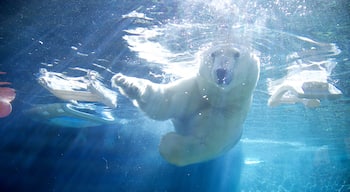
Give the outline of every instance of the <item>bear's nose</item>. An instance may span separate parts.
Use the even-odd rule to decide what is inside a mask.
[[[223,84],[226,76],[227,70],[222,68],[218,69],[216,71],[217,76],[218,84],[221,84],[219,85]]]

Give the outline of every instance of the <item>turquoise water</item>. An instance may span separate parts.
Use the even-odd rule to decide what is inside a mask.
[[[350,191],[350,159],[349,82],[350,66],[349,59],[350,3],[344,0],[307,2],[298,0],[284,1],[197,1],[97,1],[45,1],[37,0],[30,3],[26,1],[0,1],[0,70],[8,73],[0,76],[0,80],[11,82],[10,86],[16,90],[16,98],[12,103],[13,111],[8,117],[0,119],[0,184],[2,191],[222,191]],[[170,122],[157,122],[146,117],[123,96],[118,95],[118,108],[112,111],[116,120],[116,124],[77,128],[72,128],[48,122],[44,117],[35,117],[24,112],[40,104],[63,102],[38,84],[37,79],[40,68],[75,76],[83,75],[82,71],[70,70],[76,67],[98,71],[103,78],[102,83],[110,88],[109,80],[115,72],[149,79],[155,82],[165,83],[195,72],[195,54],[204,44],[223,41],[251,47],[261,56],[261,73],[250,112],[245,122],[241,141],[230,152],[215,160],[180,168],[169,164],[159,156],[158,147],[161,136],[173,128]],[[332,66],[326,80],[343,92],[342,98],[334,100],[322,100],[318,108],[309,108],[300,103],[269,107],[267,103],[270,96],[269,83],[287,77],[290,68],[303,63]],[[67,123],[76,124],[81,121],[67,118]]]

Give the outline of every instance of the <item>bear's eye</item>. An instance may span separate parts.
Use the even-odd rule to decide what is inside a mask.
[[[217,52],[213,52],[210,54],[211,58],[211,63],[214,63],[215,61],[216,56],[217,58]]]
[[[234,52],[233,57],[234,55],[235,60],[236,59],[240,57],[240,53],[238,52]]]

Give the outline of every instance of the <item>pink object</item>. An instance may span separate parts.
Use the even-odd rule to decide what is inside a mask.
[[[12,83],[8,82],[0,82],[0,85],[10,85]]]
[[[12,107],[10,102],[13,101],[16,95],[15,90],[11,88],[5,87],[0,87],[0,118],[2,118],[8,116],[11,112],[12,111]],[[0,82],[0,85],[8,85],[11,83],[7,82]],[[0,74],[5,74],[5,72],[0,72]]]

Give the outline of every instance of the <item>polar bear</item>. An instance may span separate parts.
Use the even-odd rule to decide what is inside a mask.
[[[217,157],[231,149],[240,139],[242,132],[242,125],[248,113],[252,100],[252,94],[259,77],[260,65],[258,57],[247,49],[241,48],[236,48],[232,45],[216,45],[201,52],[199,62],[199,71],[191,77],[180,79],[168,84],[157,84],[145,79],[130,77],[121,74],[117,74],[112,77],[112,87],[117,87],[122,94],[126,96],[149,117],[156,120],[171,120],[174,126],[174,132],[170,132],[163,136],[160,143],[159,150],[162,157],[169,162],[178,166],[183,166],[209,160]]]

